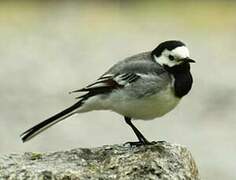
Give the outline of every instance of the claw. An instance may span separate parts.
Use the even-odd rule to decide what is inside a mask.
[[[142,146],[145,144],[142,142],[139,141],[135,142],[128,142],[124,143],[124,145],[128,145],[132,147],[137,147]]]
[[[157,143],[154,141],[151,142],[147,141],[145,142],[139,141],[135,142],[128,142],[124,143],[124,145],[128,145],[127,144],[132,147],[137,147],[142,146],[153,145]]]

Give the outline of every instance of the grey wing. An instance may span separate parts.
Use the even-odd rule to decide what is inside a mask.
[[[135,96],[139,97],[148,96],[156,93],[160,91],[165,88],[165,87],[171,83],[171,78],[167,72],[162,66],[155,62],[151,56],[151,52],[145,52],[140,54],[139,54],[129,57],[124,60],[119,62],[107,71],[104,75],[109,74],[120,74],[131,73],[135,74],[140,77],[138,78],[137,78],[135,82],[131,83],[129,83],[126,87],[126,93],[129,93],[130,96]]]
[[[119,62],[109,69],[104,75],[107,74],[114,74],[133,73],[143,73],[141,74],[152,73],[161,74],[165,72],[164,68],[154,61],[151,55],[151,52],[145,52],[127,58],[122,61]]]
[[[131,97],[140,98],[150,96],[155,94],[161,91],[167,87],[171,82],[171,77],[166,73],[159,74],[159,75],[154,73],[150,73],[148,74],[137,74],[139,75],[139,79],[138,80],[134,82],[129,84],[125,89],[127,95]]]
[[[147,52],[130,57],[124,60],[117,63],[104,74],[93,83],[90,84],[84,88],[72,92],[86,92],[86,94],[78,97],[80,99],[85,100],[92,96],[99,94],[108,94],[114,90],[121,89],[125,90],[128,95],[133,96],[141,97],[151,95],[163,89],[170,82],[170,78],[167,72],[158,64],[152,60],[149,52]]]
[[[134,82],[138,79],[140,78],[140,76],[134,73],[125,73],[117,75],[111,74],[106,74],[102,76],[93,83],[90,84],[84,88],[80,89],[70,92],[71,93],[81,92],[85,92],[85,94],[78,97],[75,99],[79,99],[83,101],[93,96],[101,94],[106,95],[116,89],[122,89],[126,87],[128,85]]]

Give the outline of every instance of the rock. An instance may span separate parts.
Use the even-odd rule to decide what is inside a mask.
[[[189,151],[184,146],[170,144],[166,142],[156,142],[156,144],[147,146],[132,147],[128,144],[122,145],[108,145],[97,148],[81,148],[64,151],[45,153],[35,153],[29,152],[22,154],[18,154],[0,155],[0,179],[7,179],[11,180],[20,179],[37,179],[48,180],[52,179],[59,180],[70,180],[105,179],[120,179],[124,180],[133,179],[137,180],[142,179],[181,180],[198,180],[199,178],[198,170],[194,160]]]

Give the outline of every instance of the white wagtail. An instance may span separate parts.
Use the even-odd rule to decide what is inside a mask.
[[[160,44],[152,51],[141,53],[127,58],[117,63],[93,83],[90,84],[84,88],[77,90],[71,92],[74,93],[83,92],[83,95],[77,96],[78,101],[68,108],[49,118],[29,129],[21,135],[23,142],[27,141],[46,129],[60,121],[76,113],[80,113],[95,110],[110,110],[118,113],[124,116],[125,121],[132,129],[136,135],[139,141],[136,143],[143,144],[151,144],[132,123],[130,119],[135,119],[150,120],[162,116],[170,111],[179,103],[180,99],[188,93],[191,89],[193,80],[190,71],[190,63],[196,62],[189,57],[189,51],[185,45],[185,44],[180,41],[173,40],[163,42]]]

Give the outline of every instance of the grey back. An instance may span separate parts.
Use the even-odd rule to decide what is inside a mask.
[[[127,58],[119,62],[109,69],[105,74],[112,74],[116,75],[126,73],[134,73],[147,74],[147,72],[150,73],[161,74],[166,72],[164,69],[164,68],[154,61],[151,55],[151,52],[145,52]]]

